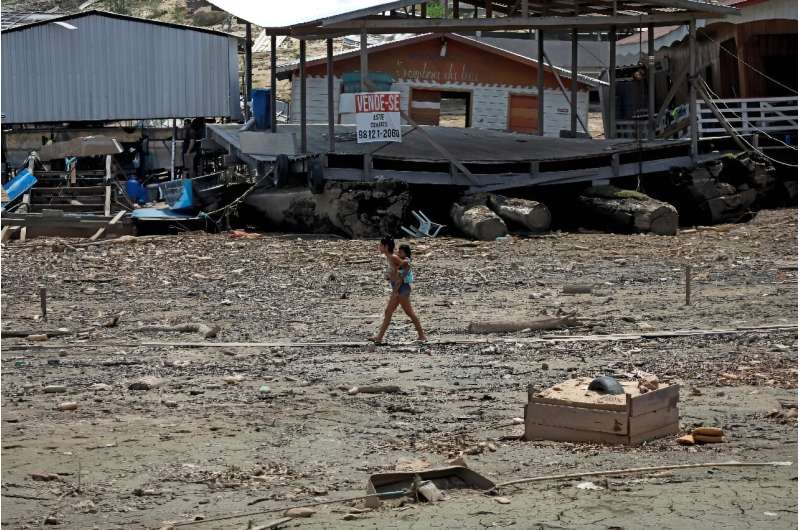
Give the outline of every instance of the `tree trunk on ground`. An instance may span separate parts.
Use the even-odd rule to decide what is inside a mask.
[[[488,199],[488,206],[496,213],[507,223],[519,225],[533,232],[539,233],[548,231],[551,223],[551,215],[549,209],[543,204],[535,201],[517,198],[509,198],[499,195],[491,194]]]
[[[340,233],[352,238],[374,238],[398,233],[407,213],[411,197],[407,187],[399,183],[386,182],[373,184],[349,183],[328,183],[322,194],[313,194],[306,188],[271,190],[251,194],[244,202],[255,213],[256,219],[273,229],[295,232],[326,233]]]
[[[537,320],[513,320],[473,322],[468,325],[467,333],[503,333],[516,332],[524,330],[551,330],[560,329],[566,327],[576,326],[578,322],[576,318],[572,316],[566,316],[564,317],[555,317]]]
[[[678,227],[678,214],[676,209],[670,204],[653,199],[639,192],[618,189],[611,186],[603,186],[588,189],[578,198],[581,206],[601,219],[610,229],[628,232],[646,233],[650,232],[661,235],[676,235]]]
[[[486,206],[479,204],[465,206],[455,202],[451,207],[450,214],[455,226],[465,234],[479,240],[488,241],[507,235],[507,228],[503,220]]]

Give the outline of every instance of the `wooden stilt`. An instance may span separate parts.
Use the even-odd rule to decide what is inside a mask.
[[[251,117],[251,109],[252,73],[252,28],[250,22],[246,22],[245,27],[245,81],[244,114],[245,122]]]
[[[578,119],[577,108],[577,99],[578,93],[577,89],[578,71],[578,32],[577,28],[573,28],[571,34],[571,47],[572,57],[571,70],[570,115],[570,132],[574,138],[577,134],[577,123]]]
[[[694,81],[697,75],[697,55],[696,32],[696,19],[691,19],[689,23],[689,113],[690,126],[691,154],[694,159],[698,154],[698,134],[697,111],[697,93]]]
[[[537,87],[538,109],[538,136],[544,136],[544,99],[545,95],[544,90],[544,77],[545,73],[544,68],[544,35],[542,30],[537,30],[538,59]]]
[[[277,132],[277,107],[276,109],[277,77],[276,71],[277,65],[277,39],[276,35],[271,35],[271,46],[270,69],[270,102],[271,124],[272,133]]]
[[[648,88],[648,139],[651,140],[655,139],[657,124],[655,118],[655,57],[654,34],[654,25],[648,25],[648,42],[647,46],[648,62]]]
[[[326,41],[327,57],[327,95],[328,117],[329,152],[335,152],[335,136],[334,89],[333,54],[333,40],[329,37]]]
[[[299,69],[300,93],[300,134],[301,138],[300,143],[300,147],[301,153],[307,153],[307,101],[306,78],[306,43],[305,39],[300,39],[300,65]]]

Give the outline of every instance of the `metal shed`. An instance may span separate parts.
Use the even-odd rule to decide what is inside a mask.
[[[110,121],[142,119],[208,117],[240,118],[237,43],[235,36],[220,32],[97,11],[90,11],[15,27],[2,32],[2,88],[1,110],[4,124]]]

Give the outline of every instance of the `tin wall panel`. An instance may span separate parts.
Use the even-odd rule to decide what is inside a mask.
[[[4,124],[76,121],[113,121],[118,120],[198,117],[241,117],[238,102],[238,61],[235,38],[210,33],[91,14],[66,21],[73,29],[52,23],[2,33],[2,80],[0,105]]]

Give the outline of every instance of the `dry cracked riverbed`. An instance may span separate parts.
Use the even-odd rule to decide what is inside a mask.
[[[797,329],[745,332],[731,335],[586,342],[531,342],[530,337],[797,324],[797,210],[764,211],[751,223],[697,230],[672,237],[556,233],[534,239],[512,238],[484,244],[445,238],[416,243],[414,303],[434,343],[419,347],[406,317],[399,315],[388,336],[395,346],[207,347],[147,345],[143,342],[361,341],[376,330],[387,292],[374,242],[272,235],[242,240],[227,235],[189,234],[94,246],[43,240],[7,244],[2,251],[2,323],[4,331],[68,328],[72,333],[40,342],[5,336],[2,341],[2,521],[4,528],[38,528],[47,523],[66,528],[248,528],[280,517],[285,507],[363,494],[368,477],[411,459],[438,465],[466,450],[469,466],[496,482],[522,477],[641,466],[728,461],[792,461],[784,467],[705,469],[592,479],[597,489],[577,489],[577,480],[554,481],[502,489],[508,505],[476,492],[458,491],[436,505],[390,502],[379,509],[348,516],[356,503],[323,505],[310,518],[292,520],[288,528],[795,528],[797,524]],[[627,373],[639,369],[681,385],[681,427],[721,426],[728,436],[725,444],[681,447],[670,437],[633,447],[519,441],[514,418],[522,416],[528,383],[540,389],[573,377]],[[436,344],[441,338],[481,338],[465,332],[470,321],[571,313],[581,316],[580,325],[564,331],[511,333],[493,344]],[[218,337],[204,340],[198,333],[146,332],[137,327],[201,322],[220,326]],[[352,385],[398,384],[400,394],[347,394]],[[683,269],[690,262],[693,272],[693,305],[684,306]],[[595,284],[593,294],[564,295],[561,287],[574,282]],[[147,375],[162,383],[151,390],[131,390],[128,385]],[[38,285],[48,287],[47,323],[40,320]],[[274,512],[224,520],[214,518],[267,510]],[[64,393],[44,393],[46,385],[63,385]],[[58,411],[63,402],[77,402],[77,410]]]

